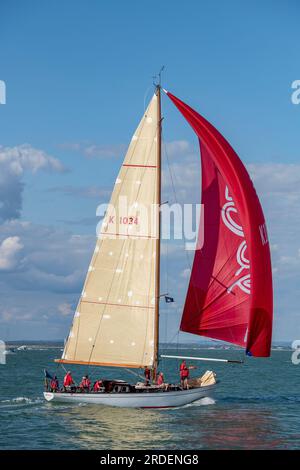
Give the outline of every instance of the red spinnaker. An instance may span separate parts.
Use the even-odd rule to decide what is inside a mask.
[[[202,247],[196,250],[180,328],[183,331],[226,341],[246,347],[246,352],[254,356],[266,357],[270,355],[272,331],[273,301],[270,251],[265,221],[261,206],[252,182],[245,167],[233,149],[223,136],[209,122],[190,107],[167,91],[170,98],[194,130],[199,139],[202,164],[202,203],[205,209],[202,213],[204,228],[204,242]]]

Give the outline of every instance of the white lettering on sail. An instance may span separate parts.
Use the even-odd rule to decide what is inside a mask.
[[[236,285],[237,286],[243,291],[248,294],[250,294],[251,283],[250,274],[246,274],[248,275],[243,276],[234,282],[227,290],[228,293],[230,293],[233,289]]]
[[[247,244],[245,239],[240,244],[237,251],[236,255],[236,259],[239,266],[240,266],[235,273],[236,277],[242,275],[236,280],[228,287],[227,292],[230,293],[236,285],[238,287],[245,293],[250,294],[251,280],[250,273],[245,274],[245,270],[250,270],[250,261],[246,258],[245,254],[247,249]],[[225,192],[225,197],[226,201],[221,210],[222,219],[227,228],[236,235],[245,238],[244,234],[243,229],[239,224],[232,219],[231,213],[238,213],[234,203],[233,198],[229,195],[229,191],[226,185]],[[260,231],[262,238],[267,234],[260,226]]]
[[[232,219],[231,212],[236,213],[237,213],[237,209],[235,208],[235,204],[232,198],[229,194],[229,191],[227,186],[226,185],[225,192],[225,197],[228,202],[225,203],[223,207],[221,212],[223,221],[226,226],[234,233],[239,236],[244,237],[243,228]]]
[[[250,264],[249,260],[245,257],[245,252],[247,248],[247,245],[245,239],[240,245],[237,252],[237,260],[240,266],[240,268],[236,273],[235,275],[238,276],[244,269],[248,269],[250,268]]]
[[[266,225],[264,222],[263,224],[259,226],[259,229],[262,242],[262,245],[264,245],[268,243],[268,237]]]

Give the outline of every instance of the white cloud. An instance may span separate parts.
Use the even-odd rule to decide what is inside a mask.
[[[8,169],[11,174],[18,176],[24,173],[24,171],[29,170],[35,173],[39,170],[48,170],[57,172],[61,172],[65,171],[65,168],[59,160],[46,154],[43,150],[33,148],[30,144],[23,144],[15,147],[6,147],[0,146],[0,166],[4,165],[6,169]]]
[[[125,154],[128,145],[124,144],[113,144],[107,145],[101,144],[97,144],[85,142],[74,143],[65,143],[61,144],[61,148],[63,148],[71,151],[78,152],[82,154],[88,158],[98,158],[102,159],[109,158],[116,158],[120,157],[122,158]]]
[[[103,159],[108,158],[120,158],[124,157],[130,142],[127,143],[119,144],[97,144],[89,142],[68,142],[60,145],[61,148],[75,152],[79,152],[88,158],[99,158]],[[172,157],[173,161],[184,157],[185,161],[195,154],[195,150],[191,143],[185,140],[174,140],[176,141],[164,142],[163,145],[163,151],[167,153],[168,157]]]
[[[164,161],[162,180],[163,178],[163,192],[164,196],[169,202],[177,200],[180,204],[187,203],[192,203],[199,200],[200,194],[200,186],[199,188],[201,172],[199,149],[194,147],[192,144],[185,140],[174,141],[166,142],[163,147],[163,163]]]
[[[20,308],[14,307],[6,307],[0,309],[0,321],[4,323],[13,323],[21,321],[27,321],[32,320],[34,316],[32,312],[29,312]]]
[[[164,143],[165,150],[169,157],[176,158],[176,159],[180,158],[184,158],[186,162],[186,160],[190,155],[195,153],[195,151],[191,143],[185,140],[175,140],[177,141],[172,141]]]
[[[18,255],[23,246],[18,236],[13,236],[7,238],[3,240],[0,246],[0,270],[8,270],[13,269],[16,265],[18,261]]]
[[[263,164],[248,164],[247,167],[251,175],[253,182],[259,187],[263,188],[264,193],[278,194],[285,193],[285,196],[299,199],[300,193],[300,164],[269,163]]]
[[[47,155],[44,151],[34,148],[28,144],[24,144],[13,147],[6,147],[0,146],[0,221],[9,220],[20,217],[22,206],[22,196],[24,185],[22,178],[26,171],[35,173],[41,170],[45,171],[62,172],[66,170],[59,160],[51,156]]]
[[[69,303],[61,303],[58,307],[58,309],[59,313],[63,316],[68,316],[72,314],[73,312],[72,305]]]
[[[96,198],[98,199],[103,198],[108,200],[111,194],[111,189],[109,190],[104,188],[93,186],[73,186],[70,185],[66,186],[59,186],[53,187],[48,189],[49,192],[60,192],[66,195],[87,198]]]
[[[40,291],[62,293],[75,293],[80,291],[84,277],[95,242],[95,236],[76,236],[69,231],[57,229],[48,226],[36,225],[31,223],[14,220],[0,225],[0,239],[4,240],[0,246],[0,268],[8,270],[5,274],[0,272],[0,283],[12,286],[15,290]],[[22,247],[22,259],[18,258]]]
[[[54,339],[63,338],[70,326],[70,315],[79,297],[95,243],[95,236],[74,235],[69,231],[18,220],[13,220],[0,224],[0,295],[1,299],[0,314],[0,337],[5,338],[9,329],[9,339],[30,339],[49,338]]]

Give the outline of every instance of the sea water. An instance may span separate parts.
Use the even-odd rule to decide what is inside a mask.
[[[200,377],[207,369],[216,371],[219,382],[213,396],[178,409],[154,410],[128,409],[105,407],[99,405],[65,404],[48,403],[43,400],[43,368],[57,374],[61,383],[64,373],[62,367],[54,364],[53,359],[61,356],[61,347],[41,346],[36,345],[31,349],[6,355],[6,365],[0,365],[0,410],[1,420],[0,449],[150,449],[154,450],[191,449],[300,449],[300,365],[294,365],[291,360],[292,350],[272,350],[272,357],[267,359],[245,358],[240,351],[232,349],[206,349],[196,346],[189,346],[160,351],[163,353],[236,359],[246,359],[243,365],[206,362],[194,362],[198,369],[192,371],[192,375]],[[80,381],[82,375],[88,373],[93,381],[98,378],[119,378],[134,382],[141,379],[126,371],[119,369],[90,368],[70,366],[75,380]],[[160,368],[164,371],[166,382],[179,382],[178,360],[164,359]]]

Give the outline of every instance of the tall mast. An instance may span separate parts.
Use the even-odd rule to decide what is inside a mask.
[[[154,342],[154,363],[153,361],[154,372],[157,369],[159,360],[158,361],[159,345],[159,313],[160,291],[160,252],[161,230],[161,216],[160,212],[161,200],[161,120],[161,88],[159,83],[156,88],[157,104],[157,168],[157,201],[159,213],[158,218],[158,227],[156,245],[156,252],[157,258],[155,278],[155,295],[156,299],[155,310]]]

